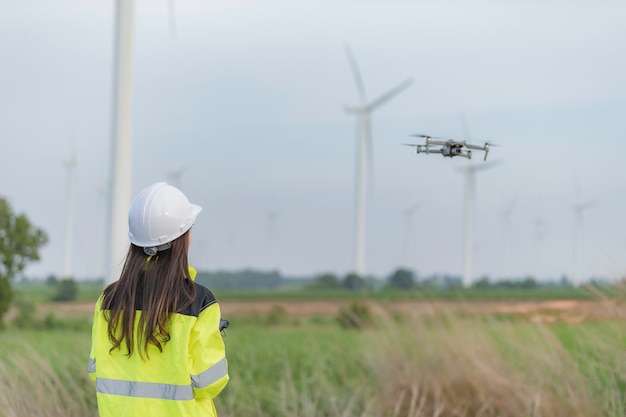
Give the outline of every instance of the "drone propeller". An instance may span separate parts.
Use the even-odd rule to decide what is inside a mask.
[[[486,161],[487,157],[488,154],[491,146],[500,146],[498,145],[493,143],[485,142],[484,148],[485,152],[484,159],[482,160]]]
[[[482,146],[470,144],[465,143],[465,147],[469,149],[480,150],[486,151],[485,152],[484,160],[486,160],[490,149],[490,146],[499,146],[493,143],[485,142],[486,143]]]
[[[415,153],[418,154],[426,150],[426,153],[428,153],[428,148],[423,145],[417,144],[402,143],[404,144],[402,145],[414,147],[416,148]]]
[[[420,134],[413,134],[408,136],[424,138],[438,139],[442,139],[446,140],[450,138],[435,136]]]

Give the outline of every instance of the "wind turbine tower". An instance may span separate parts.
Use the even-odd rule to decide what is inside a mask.
[[[73,176],[73,172],[76,167],[78,161],[75,151],[73,151],[71,158],[63,163],[67,171],[67,175],[66,179],[67,183],[66,206],[66,213],[64,251],[64,261],[63,278],[72,278],[72,253],[74,210]]]
[[[357,115],[356,162],[355,222],[355,273],[361,277],[365,277],[366,235],[367,190],[368,170],[370,176],[372,175],[373,163],[371,125],[371,113],[376,109],[407,88],[412,84],[412,80],[408,79],[373,101],[368,101],[361,75],[355,58],[349,46],[345,45],[345,49],[357,88],[360,103],[356,106],[350,106],[345,108],[346,113]]]
[[[501,242],[500,246],[501,254],[501,274],[500,278],[510,278],[508,267],[508,258],[510,254],[511,242],[511,234],[512,230],[511,221],[511,215],[515,206],[516,201],[513,199],[508,204],[500,213],[501,219]]]
[[[121,272],[121,265],[129,244],[128,237],[128,212],[131,202],[132,146],[132,59],[133,37],[133,0],[117,0],[116,7],[114,68],[114,91],[112,115],[112,144],[109,191],[109,250],[107,254],[107,271],[106,282],[110,283],[117,280]]]
[[[595,204],[595,202],[588,201],[575,204],[573,208],[575,212],[576,223],[574,227],[573,249],[574,267],[573,284],[576,286],[581,283],[580,270],[580,259],[581,255],[579,252],[582,247],[584,219],[584,211],[592,208]],[[583,254],[584,257],[584,250],[582,250]]]
[[[475,173],[492,167],[496,164],[494,163],[476,165],[472,164],[460,169],[466,173],[465,205],[464,216],[464,257],[463,286],[466,288],[470,287],[472,283],[473,251],[473,237],[474,215],[475,187]]]

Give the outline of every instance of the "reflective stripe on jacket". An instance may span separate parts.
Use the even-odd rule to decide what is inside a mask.
[[[92,344],[88,367],[89,375],[96,383],[99,417],[133,417],[216,416],[213,400],[221,391],[229,380],[225,348],[219,328],[221,315],[219,307],[211,291],[196,283],[196,299],[184,312],[172,314],[170,321],[170,340],[162,345],[163,353],[149,343],[148,352],[149,358],[142,358],[137,349],[130,358],[125,355],[125,348],[109,351],[111,347],[107,331],[107,322],[101,309],[102,296],[95,306],[92,336]],[[135,329],[142,312],[138,311],[135,318]],[[189,268],[194,279],[196,270]]]

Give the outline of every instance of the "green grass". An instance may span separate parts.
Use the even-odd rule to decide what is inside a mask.
[[[558,300],[567,299],[594,299],[596,295],[584,289],[570,288],[537,288],[535,289],[481,289],[437,290],[432,289],[426,290],[393,290],[389,289],[381,290],[369,290],[353,291],[345,289],[312,289],[264,290],[253,291],[247,290],[227,290],[217,289],[213,290],[218,299],[225,300],[337,300],[372,299],[382,301],[417,300],[488,301],[486,300],[519,301]]]
[[[28,283],[21,283],[13,284],[13,289],[17,297],[36,303],[48,302],[52,300],[56,293],[57,287],[53,285],[48,285],[42,282],[33,283],[32,281]],[[103,289],[102,284],[95,282],[78,282],[78,292],[77,301],[96,301]]]
[[[456,416],[514,417],[525,416],[575,417],[616,417],[625,415],[626,323],[614,321],[573,325],[562,323],[548,325],[531,323],[519,317],[449,315],[394,318],[377,317],[374,324],[361,330],[345,330],[332,319],[308,318],[270,320],[263,315],[243,320],[234,317],[225,337],[231,381],[216,402],[219,417],[247,416],[254,417],[315,417],[320,416],[393,417]],[[91,338],[88,329],[64,330],[20,330],[10,328],[0,334],[0,417],[18,415],[41,416],[90,416],[96,413],[94,386],[85,373]]]
[[[62,416],[75,417],[96,415],[96,404],[92,383],[87,376],[86,369],[90,346],[89,332],[47,331],[20,331],[11,328],[1,333],[0,354],[0,416],[32,416],[51,417]]]
[[[381,301],[418,300],[511,301],[531,301],[565,299],[594,299],[597,295],[585,289],[547,287],[530,289],[470,289],[440,290],[432,289],[396,290],[390,289],[374,290],[366,289],[358,291],[343,289],[319,289],[289,288],[280,290],[236,290],[212,289],[216,296],[222,300],[335,300],[372,299]],[[36,303],[47,302],[51,301],[56,293],[56,287],[39,282],[13,284],[17,296]],[[97,282],[83,282],[78,282],[79,293],[76,301],[95,301],[103,289],[101,284]]]

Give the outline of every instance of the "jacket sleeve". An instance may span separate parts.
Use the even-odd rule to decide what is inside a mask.
[[[88,362],[88,373],[90,378],[94,381],[96,380],[96,348],[99,320],[101,312],[100,312],[102,300],[102,295],[98,300],[96,304],[94,309],[94,313],[92,329],[92,336],[91,349]]]
[[[219,305],[215,302],[202,310],[199,315],[190,335],[190,347],[189,351],[191,364],[191,376],[194,393],[194,398],[199,399],[215,398],[226,385],[229,379],[227,361],[225,355],[225,347],[219,327],[219,323],[221,316]]]

